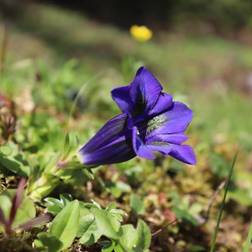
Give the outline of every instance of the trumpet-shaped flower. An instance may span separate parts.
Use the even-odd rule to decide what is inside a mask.
[[[176,159],[188,164],[196,164],[196,159],[193,150],[190,146],[182,144],[188,139],[184,133],[192,119],[193,113],[186,105],[180,102],[173,101],[172,96],[162,91],[162,87],[158,80],[145,68],[141,67],[137,72],[133,81],[127,86],[120,87],[112,90],[112,97],[122,111],[122,114],[113,118],[105,124],[89,142],[80,149],[80,154],[82,161],[85,165],[92,166],[115,163],[126,161],[136,156],[148,159],[154,159],[156,152],[171,156]]]

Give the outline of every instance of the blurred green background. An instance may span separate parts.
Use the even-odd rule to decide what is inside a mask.
[[[74,70],[79,71],[69,85],[73,85],[77,89],[90,78],[97,78],[87,86],[100,86],[109,98],[109,91],[112,87],[129,82],[138,66],[144,64],[156,74],[169,92],[184,96],[193,107],[196,115],[195,124],[215,134],[221,133],[236,137],[247,143],[251,142],[251,135],[252,121],[250,115],[252,87],[252,63],[250,18],[252,11],[252,3],[248,1],[182,1],[140,1],[134,5],[126,1],[108,1],[101,3],[94,1],[53,1],[45,4],[44,1],[11,1],[1,0],[1,35],[3,41],[4,28],[6,32],[7,48],[5,54],[5,63],[22,70],[31,66],[39,71],[40,65],[46,65],[50,70],[60,68],[68,59],[74,59],[76,63],[69,63]],[[147,24],[154,34],[153,38],[145,43],[139,43],[130,36],[129,27],[136,24]],[[62,75],[62,81],[68,82]],[[64,86],[59,82],[58,86]],[[205,122],[202,126],[200,121]],[[210,137],[209,132],[205,133]]]

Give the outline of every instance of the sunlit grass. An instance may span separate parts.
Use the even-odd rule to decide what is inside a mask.
[[[233,161],[230,168],[226,183],[225,182],[224,193],[223,198],[220,206],[217,218],[216,226],[212,236],[211,243],[210,252],[214,252],[215,250],[216,245],[216,241],[219,230],[222,217],[226,201],[226,199],[228,192],[231,181],[231,180],[233,173],[234,168],[237,158],[238,153],[236,153],[233,159]]]

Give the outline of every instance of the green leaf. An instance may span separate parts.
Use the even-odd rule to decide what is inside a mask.
[[[193,244],[188,244],[188,251],[193,252],[203,252],[207,250],[202,246]]]
[[[47,206],[47,211],[52,214],[55,215],[57,215],[67,204],[68,203],[72,201],[72,196],[69,194],[60,194],[60,199],[55,198],[51,197],[48,197],[44,199],[45,203],[46,208]]]
[[[243,247],[243,252],[249,252],[251,247],[252,235],[252,225],[250,222],[250,224],[246,240]]]
[[[119,244],[115,246],[114,249],[115,252],[126,252],[121,246],[120,244]],[[131,251],[126,251],[129,252]]]
[[[65,249],[69,247],[72,243],[78,232],[79,216],[80,209],[79,208],[79,204],[78,200],[74,200],[66,205],[54,219],[50,228],[50,234],[54,236],[59,239],[62,243],[63,245],[62,249]]]
[[[199,209],[199,205],[191,206],[190,205],[189,199],[186,197],[180,197],[177,192],[173,191],[170,195],[172,199],[172,206],[173,204],[172,210],[175,214],[177,219],[179,219],[185,222],[189,222],[191,224],[195,226],[198,225],[198,221],[194,216],[198,213]]]
[[[137,239],[136,248],[134,250],[135,252],[139,252],[148,251],[149,247],[150,247],[151,239],[151,233],[149,228],[145,222],[141,220],[139,220],[137,226]]]
[[[80,219],[80,223],[79,227],[78,236],[81,236],[79,242],[88,246],[98,241],[99,238],[103,235],[111,239],[119,240],[121,233],[121,226],[123,211],[119,209],[115,209],[114,204],[110,204],[106,209],[101,209],[99,205],[90,204],[90,203],[88,204],[81,204]]]
[[[82,244],[88,245],[92,245],[93,243],[97,242],[101,235],[98,230],[97,226],[95,222],[95,218],[93,214],[82,204],[81,203],[80,212],[79,229],[77,235],[79,237],[81,237],[79,241]]]
[[[119,233],[120,223],[118,226],[118,220],[114,220],[116,215],[111,214],[107,211],[106,211],[102,209],[94,208],[90,211],[94,214],[96,223],[99,231],[100,233],[105,235],[107,237],[113,239],[118,239],[119,237]]]
[[[47,173],[43,173],[39,179],[30,184],[28,189],[29,193],[29,195],[32,199],[37,201],[46,196],[58,185],[59,181],[60,181],[58,177],[52,174]]]
[[[36,215],[36,210],[33,202],[30,198],[26,197],[27,198],[24,198],[20,206],[17,211],[17,212],[13,225],[14,228],[19,226],[21,224],[29,220],[33,219]]]
[[[24,197],[17,211],[12,227],[15,228],[19,226],[21,224],[25,222],[30,220],[36,216],[36,210],[33,201],[29,198],[24,196]],[[7,218],[8,219],[10,212],[10,211],[12,204],[12,198],[13,198],[15,194],[15,190],[10,189],[3,192],[0,196],[0,205],[6,219]]]
[[[63,202],[60,200],[55,198],[49,197],[48,197],[44,199],[45,203],[46,208],[47,206],[47,211],[52,214],[55,215],[56,215],[61,211],[64,206]]]
[[[134,194],[132,194],[130,198],[130,205],[132,209],[136,214],[141,215],[139,214],[144,214],[145,210],[143,201],[138,195]]]
[[[8,170],[18,175],[23,176],[29,176],[30,172],[30,170],[29,166],[25,165],[23,161],[22,162],[22,157],[19,155],[18,155],[14,157],[10,156],[6,156],[1,153],[0,154],[0,166],[4,167],[3,168]]]
[[[111,192],[114,197],[119,198],[122,194],[123,193],[129,193],[131,191],[131,187],[127,184],[121,181],[117,181],[119,182],[112,182],[106,183],[106,189],[110,192]]]
[[[235,201],[244,206],[248,207],[252,205],[252,192],[250,188],[250,190],[245,188],[246,189],[240,188],[235,188],[235,190],[229,192],[229,194],[227,198]]]
[[[43,252],[46,246],[47,249],[47,252],[55,252],[60,251],[63,245],[61,241],[57,238],[49,233],[41,232],[43,233],[39,233],[38,236],[39,239],[34,241],[36,248],[41,249]]]
[[[96,223],[95,220],[94,221],[87,223],[86,230],[84,230],[84,232],[79,241],[82,244],[89,246],[97,242],[102,235],[102,234],[98,228]]]
[[[136,230],[132,225],[128,224],[122,226],[122,234],[119,241],[123,248],[127,251],[132,250],[136,245],[138,237],[138,234]]]
[[[5,191],[1,193],[0,198],[0,205],[6,219],[7,218],[8,218],[10,211],[12,203],[12,198],[13,198],[15,194],[15,190],[11,189],[7,190],[5,190]]]
[[[71,194],[63,193],[65,194],[60,194],[60,201],[62,201],[64,205],[65,207],[65,205],[73,200],[73,198]]]
[[[79,227],[77,235],[79,237],[83,236],[84,233],[86,233],[91,224],[95,221],[94,215],[87,209],[83,207],[80,207],[80,212]]]
[[[121,222],[123,221],[123,217],[122,217],[124,213],[124,211],[120,209],[112,208],[113,204],[111,204],[106,210],[108,216],[112,225],[115,230],[119,230],[121,226]]]
[[[0,205],[1,209],[3,212],[5,218],[8,218],[12,203],[11,200],[13,196],[14,198],[14,190],[7,190],[2,193],[1,192],[0,199]],[[0,234],[4,230],[2,225],[1,224],[0,222]]]
[[[195,226],[198,225],[198,222],[196,218],[189,212],[189,208],[187,209],[183,209],[176,206],[172,208],[172,210],[175,214],[177,219],[180,219],[186,222],[188,222],[193,225]]]
[[[115,247],[115,243],[113,242],[108,243],[110,244],[105,244],[107,245],[103,247],[101,251],[102,252],[113,252]]]

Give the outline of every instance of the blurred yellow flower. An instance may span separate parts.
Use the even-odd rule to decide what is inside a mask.
[[[135,39],[140,42],[145,42],[151,39],[153,34],[151,30],[148,27],[144,26],[133,25],[130,29],[130,33],[134,39]]]

